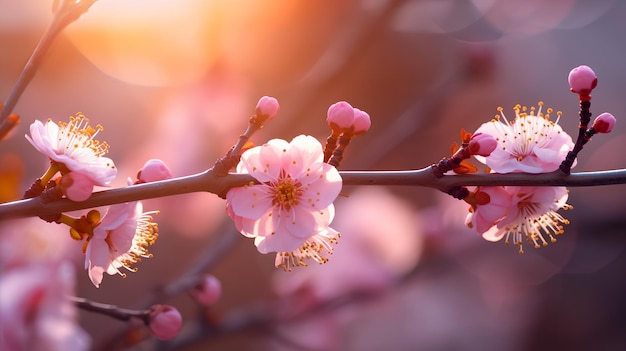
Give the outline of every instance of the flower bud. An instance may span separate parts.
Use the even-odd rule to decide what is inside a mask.
[[[353,107],[348,103],[344,101],[340,101],[330,106],[327,113],[327,117],[326,121],[327,123],[333,131],[342,132],[349,131],[353,126],[354,121],[355,117],[355,112]]]
[[[369,114],[357,108],[354,108],[354,120],[353,124],[354,128],[354,135],[363,135],[368,131],[371,126],[371,120]]]
[[[492,135],[484,133],[479,132],[472,135],[471,139],[470,139],[468,148],[471,154],[474,155],[484,156],[485,157],[490,155],[494,151],[497,146],[497,141]]]
[[[144,165],[137,175],[138,181],[145,183],[169,179],[173,178],[171,172],[167,166],[162,160],[158,159],[149,159]]]
[[[609,133],[614,127],[616,122],[616,118],[612,114],[608,113],[603,113],[595,118],[592,128],[598,133]]]
[[[77,202],[85,201],[90,197],[93,192],[94,185],[92,180],[88,177],[80,173],[74,172],[69,172],[61,177],[60,183],[58,185],[64,195],[71,200]]]
[[[280,109],[279,103],[276,98],[267,96],[262,96],[259,100],[256,106],[256,116],[263,121],[267,121],[273,119],[278,113]]]
[[[150,330],[154,337],[161,340],[170,340],[177,336],[182,328],[182,317],[179,311],[174,307],[167,305],[155,305],[151,307],[148,324]]]
[[[597,77],[593,70],[588,66],[582,65],[571,70],[568,76],[568,81],[572,92],[577,93],[581,95],[589,95],[592,90],[596,87],[597,83]]]
[[[203,305],[208,306],[215,304],[219,300],[221,296],[222,290],[221,282],[215,276],[211,275],[205,275],[201,281],[190,292],[191,294],[197,302]]]

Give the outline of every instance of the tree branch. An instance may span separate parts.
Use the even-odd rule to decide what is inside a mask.
[[[560,171],[538,174],[515,173],[509,174],[481,174],[447,175],[437,178],[430,167],[417,170],[393,171],[346,171],[340,172],[343,179],[343,185],[392,185],[429,187],[446,192],[453,187],[462,186],[496,186],[500,185],[521,186],[558,186],[575,187],[626,184],[626,169],[574,173],[568,176]],[[224,198],[229,189],[256,182],[249,174],[229,174],[222,176],[216,175],[212,168],[205,172],[195,175],[95,192],[89,199],[83,202],[75,202],[65,199],[44,203],[39,197],[0,204],[0,220],[12,218],[39,216],[91,208],[127,202],[195,192],[209,192]]]

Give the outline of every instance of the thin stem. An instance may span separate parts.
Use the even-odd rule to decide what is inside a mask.
[[[5,136],[12,127],[18,124],[13,120],[8,118],[10,115],[27,86],[33,78],[43,59],[54,41],[61,31],[87,11],[96,0],[82,0],[77,3],[70,1],[62,1],[60,8],[56,11],[53,19],[48,26],[34,50],[9,94],[3,108],[0,111],[0,130]]]
[[[604,171],[575,173],[568,176],[558,170],[550,173],[534,174],[519,173],[503,174],[476,174],[435,176],[430,166],[419,170],[389,171],[346,171],[340,172],[343,179],[343,185],[392,185],[429,187],[446,192],[456,186],[496,186],[500,185],[519,186],[558,186],[577,187],[619,184],[626,184],[626,169]],[[97,192],[84,202],[74,202],[68,199],[64,199],[43,203],[40,198],[35,198],[0,204],[0,220],[11,218],[39,216],[97,207],[132,201],[196,192],[209,192],[224,198],[227,191],[234,187],[240,187],[255,181],[249,174],[229,174],[225,176],[216,176],[212,169],[199,174],[156,182],[135,185]]]

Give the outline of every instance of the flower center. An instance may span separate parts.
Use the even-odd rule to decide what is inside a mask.
[[[95,156],[102,156],[108,153],[109,145],[105,142],[101,142],[94,139],[99,132],[103,130],[102,126],[98,125],[94,128],[89,125],[89,119],[79,112],[75,117],[72,116],[69,123],[63,122],[59,122],[59,137],[58,144],[59,150],[56,152],[71,153],[80,149],[84,148],[92,150]]]
[[[302,190],[300,188],[302,184],[298,181],[294,182],[293,178],[286,176],[288,177],[281,177],[277,183],[274,188],[274,198],[272,202],[274,206],[278,206],[283,208],[287,210],[291,209],[291,207],[299,204],[299,198],[302,194]]]

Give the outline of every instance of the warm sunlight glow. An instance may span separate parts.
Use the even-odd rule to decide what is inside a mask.
[[[108,0],[97,3],[81,20],[68,30],[68,35],[81,53],[103,72],[113,77],[133,84],[153,86],[177,85],[192,82],[202,76],[214,61],[214,38],[211,38],[209,27],[213,21],[211,14],[212,2],[193,0],[168,1],[164,0]]]

